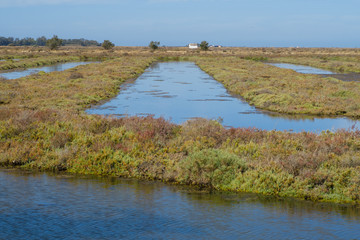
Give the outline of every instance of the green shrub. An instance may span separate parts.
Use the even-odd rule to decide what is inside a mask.
[[[203,40],[200,44],[201,51],[202,50],[207,51],[209,49],[209,45],[208,42],[204,41]]]
[[[192,153],[185,159],[180,163],[180,168],[183,172],[183,179],[185,183],[192,184],[198,184],[204,186],[213,187],[219,189],[223,188],[230,184],[236,177],[238,173],[243,172],[247,169],[246,163],[241,159],[237,155],[226,152],[228,151],[217,149],[206,149],[196,152]]]
[[[102,42],[102,47],[107,50],[108,50],[112,49],[115,45],[110,41],[108,40],[104,40],[103,44]]]
[[[63,40],[58,38],[58,36],[54,35],[53,38],[52,38],[48,40],[47,39],[46,45],[52,50],[56,49],[62,45]]]
[[[149,43],[149,47],[153,50],[155,50],[159,48],[160,42],[152,41]]]

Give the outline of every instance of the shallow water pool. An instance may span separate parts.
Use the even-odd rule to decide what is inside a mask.
[[[89,64],[95,62],[70,62],[66,63],[61,63],[49,66],[39,67],[35,68],[31,68],[23,70],[13,70],[5,72],[0,73],[0,77],[3,77],[9,80],[11,79],[15,79],[28,76],[28,75],[35,74],[41,71],[46,72],[63,71],[72,68],[76,67],[76,66]]]
[[[343,128],[348,129],[354,126],[357,127],[360,122],[346,118],[324,118],[309,116],[296,116],[265,112],[257,109],[241,99],[228,93],[224,86],[199,68],[192,62],[167,62],[154,64],[149,68],[136,81],[122,85],[119,95],[104,104],[86,110],[90,114],[112,115],[120,117],[127,116],[142,116],[153,115],[156,117],[163,117],[179,124],[191,119],[199,117],[204,118],[218,120],[225,126],[230,127],[253,127],[268,130],[289,130],[297,132],[303,131],[309,131],[318,132],[326,130],[334,130]]]
[[[269,65],[272,65],[280,68],[291,69],[297,72],[307,74],[335,74],[333,72],[316,68],[307,66],[291,64],[283,63],[269,63]]]

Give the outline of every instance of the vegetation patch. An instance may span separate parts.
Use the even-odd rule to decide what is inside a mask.
[[[73,113],[67,111],[46,109],[48,110],[2,110],[0,125],[0,165],[4,167],[19,167],[27,169],[58,171],[66,171],[74,173],[118,176],[160,180],[200,186],[225,191],[243,191],[324,201],[360,203],[360,178],[359,131],[349,132],[345,131],[325,132],[319,135],[305,132],[297,133],[266,131],[255,129],[224,129],[218,122],[202,119],[192,120],[181,126],[170,123],[162,119],[155,119],[151,117],[136,117],[116,119]]]
[[[182,184],[190,184],[212,189],[228,191],[243,191],[321,201],[360,203],[360,130],[350,131],[323,132],[319,134],[305,132],[297,133],[261,130],[252,128],[236,128],[226,129],[217,121],[201,119],[191,120],[182,125],[176,125],[164,120],[151,117],[112,118],[85,114],[84,110],[116,95],[124,81],[138,77],[152,62],[159,60],[185,60],[194,61],[205,71],[213,76],[232,92],[240,95],[255,106],[274,111],[292,113],[332,114],[359,116],[359,87],[357,83],[346,83],[311,75],[305,75],[267,65],[253,59],[247,61],[244,57],[262,53],[266,57],[286,54],[289,49],[226,49],[219,51],[188,52],[180,48],[173,53],[162,47],[155,51],[145,48],[114,48],[114,52],[90,48],[86,50],[72,49],[55,50],[51,54],[43,51],[38,58],[57,58],[65,53],[74,57],[100,57],[107,61],[77,67],[63,72],[41,73],[14,80],[0,80],[0,166],[53,171],[65,171],[73,173],[106,175],[160,180]],[[0,56],[19,54],[19,49],[0,49]],[[29,58],[36,61],[34,56]],[[318,52],[323,50],[310,50]]]
[[[190,59],[196,62],[198,66],[224,85],[227,89],[233,93],[241,96],[251,104],[262,109],[283,113],[298,114],[329,115],[343,115],[353,117],[360,117],[360,109],[352,107],[360,103],[360,82],[344,82],[338,81],[334,82],[333,78],[325,78],[315,75],[298,73],[287,69],[282,69],[259,62],[246,60],[236,57],[224,57],[220,58],[208,57],[192,57]]]
[[[47,73],[32,75],[24,78],[0,82],[0,95],[7,100],[2,102],[5,107],[28,109],[40,109],[44,108],[59,109],[71,111],[78,111],[97,103],[103,99],[107,99],[116,95],[119,90],[120,85],[126,80],[140,75],[143,71],[155,59],[150,57],[140,57],[134,58],[128,57],[124,57],[113,60],[109,60],[102,63],[79,66],[74,69],[70,69],[66,71]]]
[[[78,61],[82,60],[78,57],[74,56],[65,56],[59,57],[61,56],[58,56],[54,57],[37,57],[20,59],[19,61],[15,61],[11,60],[2,62],[0,62],[0,70],[9,70],[19,68],[23,68],[38,67],[47,65],[51,65],[59,63],[70,62]]]

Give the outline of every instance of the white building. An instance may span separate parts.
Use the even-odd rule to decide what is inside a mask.
[[[189,49],[196,49],[200,46],[196,43],[191,43],[188,45]]]

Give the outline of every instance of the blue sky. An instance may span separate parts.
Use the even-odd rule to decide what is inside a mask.
[[[146,46],[151,40],[160,41],[161,45],[172,46],[182,46],[192,42],[208,41],[210,44],[230,46],[269,47],[273,46],[280,47],[300,46],[305,47],[360,47],[360,0],[354,0],[217,0],[80,0],[0,0],[0,36],[27,37],[35,37],[42,36],[51,37],[55,34],[62,38],[84,38],[96,40],[100,42],[107,39],[120,46]]]

